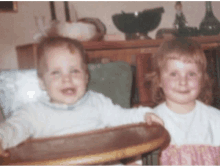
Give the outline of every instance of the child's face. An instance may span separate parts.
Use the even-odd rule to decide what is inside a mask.
[[[80,54],[77,50],[73,53],[70,52],[69,49],[62,47],[57,47],[59,48],[54,48],[49,50],[46,52],[47,58],[46,57],[47,63],[47,68],[43,75],[43,78],[39,80],[41,88],[47,91],[48,95],[50,96],[51,102],[55,103],[68,104],[73,104],[83,97],[86,92],[87,85],[88,81],[88,75],[86,72],[85,67],[83,67],[83,63],[82,58]]]
[[[168,60],[164,68],[161,72],[160,85],[163,90],[164,94],[165,94],[166,102],[177,104],[194,104],[196,99],[198,96],[200,92],[201,88],[202,74],[197,64],[193,63],[187,63],[180,60]]]

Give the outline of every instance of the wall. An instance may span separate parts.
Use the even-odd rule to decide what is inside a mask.
[[[38,1],[40,2],[32,1],[22,1],[18,3],[18,13],[0,13],[0,19],[1,23],[0,30],[0,69],[15,69],[18,67],[15,47],[18,45],[28,44],[34,42],[33,37],[38,31],[36,26],[34,16],[44,16],[46,25],[50,23],[51,16],[50,15],[49,2],[45,1]],[[116,13],[121,13],[121,11],[128,12],[142,11],[145,9],[160,7],[164,7],[165,12],[163,13],[161,22],[157,29],[149,33],[149,37],[155,38],[155,35],[158,29],[163,28],[171,28],[174,21],[175,15],[175,8],[174,10],[175,1],[117,1],[98,1],[94,2],[88,1],[87,2],[81,1],[69,1],[69,5],[71,13],[71,18],[73,22],[76,18],[89,17],[94,17],[98,18],[106,25],[107,29],[107,34],[118,34],[123,35],[123,33],[116,29],[112,21],[112,15]],[[183,11],[186,17],[189,26],[193,26],[198,27],[201,21],[205,14],[205,1],[182,1]],[[64,3],[60,1],[56,1],[55,3],[57,18],[61,23],[65,22],[64,7]],[[220,21],[220,1],[214,1],[212,3],[214,14]]]

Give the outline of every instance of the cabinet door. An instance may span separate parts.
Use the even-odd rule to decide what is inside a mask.
[[[151,65],[151,58],[152,54],[148,53],[149,54],[140,54],[136,55],[136,85],[138,93],[139,103],[145,105],[154,105],[153,100],[152,102],[151,87],[151,82],[146,80],[146,74],[150,72],[152,68]]]
[[[207,70],[209,75],[212,80],[213,78],[213,101],[212,105],[215,107],[220,109],[220,48],[216,48],[218,49],[208,50],[206,50],[204,51],[206,55],[208,64],[207,65]]]
[[[37,60],[36,61],[37,53],[37,44],[28,44],[30,45],[20,46],[16,47],[17,54],[18,64],[19,69],[32,69],[37,67],[37,62],[36,64]]]

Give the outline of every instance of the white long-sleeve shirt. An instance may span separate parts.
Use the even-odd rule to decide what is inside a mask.
[[[0,138],[2,141],[2,145],[4,149],[6,149],[17,145],[30,137],[34,138],[56,136],[98,129],[108,127],[116,126],[125,124],[132,123],[144,122],[144,116],[146,112],[150,112],[153,110],[147,107],[143,107],[128,109],[123,108],[118,105],[114,105],[111,100],[102,94],[92,91],[88,91],[83,98],[73,105],[70,106],[50,103],[49,100],[42,98],[42,100],[23,106],[20,110],[15,112],[9,119],[4,122],[0,124]]]

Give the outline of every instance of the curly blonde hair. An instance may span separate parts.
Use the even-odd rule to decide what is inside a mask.
[[[160,78],[161,72],[166,64],[168,60],[180,60],[189,63],[196,63],[202,72],[203,74],[201,83],[202,85],[202,89],[200,93],[197,98],[197,100],[199,100],[205,103],[206,104],[211,104],[212,100],[212,82],[213,82],[210,78],[207,72],[207,60],[204,51],[202,50],[200,45],[195,41],[188,38],[178,37],[176,38],[164,41],[160,46],[157,51],[152,57],[152,72],[147,75],[147,81],[151,80],[152,100],[157,104],[161,103],[165,101],[165,96],[162,89],[159,85],[160,85]]]

